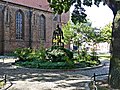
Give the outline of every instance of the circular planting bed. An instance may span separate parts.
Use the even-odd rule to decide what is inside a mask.
[[[57,46],[51,46],[53,47],[49,48],[46,50],[43,48],[42,48],[39,50],[35,51],[29,48],[18,49],[15,51],[15,55],[20,59],[18,60],[13,64],[15,65],[29,68],[33,68],[48,69],[71,69],[78,68],[91,67],[96,66],[100,64],[100,62],[96,56],[92,56],[88,54],[84,51],[83,50],[80,54],[76,55],[74,53],[76,52],[73,52],[65,48]]]

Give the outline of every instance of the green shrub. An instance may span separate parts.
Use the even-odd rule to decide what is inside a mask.
[[[35,60],[38,60],[45,61],[46,57],[46,53],[45,48],[44,49],[43,47],[35,51],[35,54],[33,55]]]
[[[69,50],[62,47],[56,46],[52,46],[51,48],[47,49],[46,53],[49,60],[53,62],[64,62],[69,61],[67,62],[72,61],[73,57],[73,53]]]
[[[86,61],[91,60],[91,55],[88,54],[87,51],[83,50],[78,54],[77,58],[78,62],[79,60],[83,60],[85,61],[88,60]]]
[[[38,50],[34,51],[31,49],[27,48],[19,49],[21,48],[17,49],[16,49],[15,53],[17,57],[19,57],[20,60],[15,63],[15,65],[27,67],[34,68],[49,69],[69,69],[74,67],[74,62],[72,61],[73,55],[73,53],[69,50],[62,47],[60,47],[54,46],[46,50],[43,48],[42,48]],[[22,59],[22,63],[21,61]]]
[[[14,53],[15,53],[15,55],[20,59],[18,60],[23,61],[30,60],[28,61],[35,60],[43,60],[44,61],[46,57],[46,52],[44,48],[38,49],[40,50],[35,51],[29,48],[17,48]]]
[[[34,68],[47,69],[69,69],[74,68],[74,65],[72,64],[70,64],[66,62],[40,62],[39,60],[37,61],[29,61],[21,62],[17,62],[16,65],[21,66],[27,67],[30,68]]]
[[[77,67],[89,67],[94,66],[100,64],[100,61],[98,60],[98,56],[93,55],[95,56],[92,55],[94,54],[88,54],[86,50],[83,49],[78,55],[79,56],[74,57],[76,58]]]
[[[28,48],[17,48],[14,53],[15,53],[15,55],[20,59],[18,60],[24,61],[29,59],[29,55],[32,53],[32,49]]]
[[[27,67],[34,68],[49,69],[67,69],[74,68],[75,66],[75,64],[73,60],[74,60],[73,57],[73,52],[72,52],[69,50],[63,47],[56,46],[52,46],[52,47],[46,50],[44,49],[46,48],[42,48],[38,50],[36,50],[36,51],[29,48],[20,48],[16,49],[15,54],[20,60],[15,62],[15,65]],[[81,67],[85,67],[97,65],[99,64],[99,60],[95,60],[96,57],[94,56],[92,56],[85,51],[84,50],[77,56],[76,54],[76,59],[77,59],[76,61],[78,65],[76,66]]]

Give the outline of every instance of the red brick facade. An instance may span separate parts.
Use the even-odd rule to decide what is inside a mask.
[[[55,25],[53,24],[57,24],[53,19],[54,15],[53,14],[48,7],[48,3],[46,1],[48,0],[4,0],[5,1],[0,1],[0,54],[5,53],[11,52],[15,50],[17,48],[26,47],[30,47],[30,43],[32,48],[37,49],[44,45],[44,47],[50,47],[51,45],[52,35]],[[20,10],[23,12],[24,18],[24,23],[23,27],[24,29],[24,38],[21,40],[17,40],[16,37],[16,19],[15,17],[16,13],[19,9]],[[46,42],[45,40],[41,40],[40,35],[40,24],[39,17],[42,15],[46,16],[45,17],[46,23],[45,21],[46,29]],[[35,2],[36,1],[39,1],[41,3],[40,1],[43,1],[44,4],[41,5],[38,5],[38,2]],[[30,12],[32,12],[31,19],[30,16]],[[31,3],[29,2],[27,5],[27,1],[30,1],[32,2]],[[66,14],[67,16],[67,18],[69,18],[68,14]],[[43,8],[43,5],[45,6],[47,7]],[[38,6],[40,7],[39,9]],[[31,36],[31,41],[30,39]],[[33,3],[32,1],[34,1]],[[30,22],[31,20],[31,24]],[[6,2],[7,1],[9,2]]]

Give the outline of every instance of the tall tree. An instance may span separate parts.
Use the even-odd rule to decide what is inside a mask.
[[[56,13],[61,14],[61,13],[69,11],[69,9],[74,3],[75,8],[72,14],[72,20],[74,23],[81,22],[86,22],[86,19],[85,19],[87,15],[85,13],[85,9],[81,6],[85,5],[86,6],[92,6],[90,5],[94,4],[98,6],[101,1],[104,1],[104,4],[107,4],[112,11],[113,11],[114,17],[112,31],[112,57],[110,63],[110,84],[112,88],[116,88],[120,89],[120,0],[95,0],[93,1],[95,2],[91,2],[94,0],[49,0],[47,1],[49,2],[51,7],[54,11]]]

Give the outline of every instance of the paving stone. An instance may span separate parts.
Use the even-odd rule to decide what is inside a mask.
[[[104,74],[109,72],[109,64],[107,64],[102,67],[85,70],[73,70],[57,71],[52,71],[40,69],[36,69],[22,68],[12,66],[10,63],[4,63],[0,64],[0,76],[4,76],[2,75],[6,74],[8,79],[13,82],[12,88],[11,86],[9,90],[89,90],[89,82],[91,82],[91,77],[95,74],[93,73],[100,74]],[[100,78],[103,79],[105,78]],[[104,63],[106,63],[105,61]],[[109,63],[108,61],[107,63]]]

